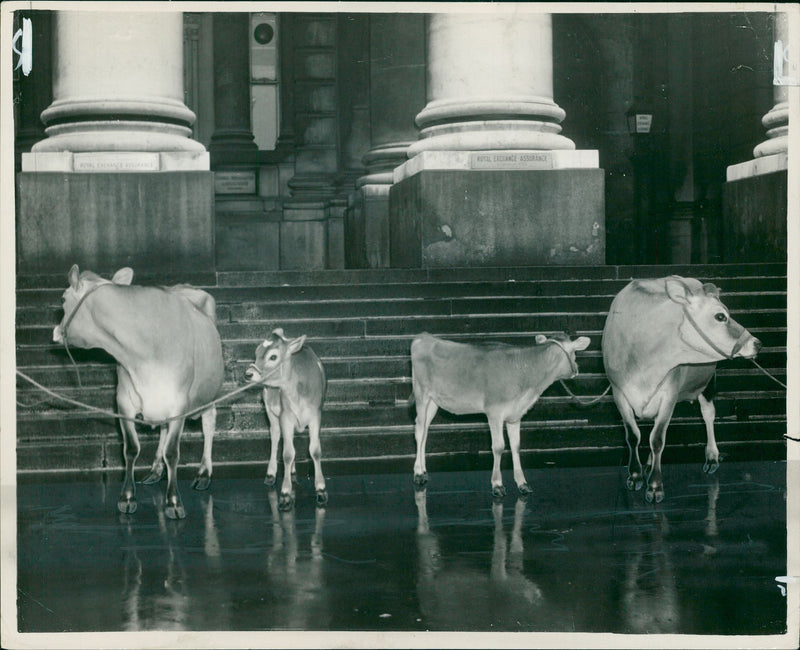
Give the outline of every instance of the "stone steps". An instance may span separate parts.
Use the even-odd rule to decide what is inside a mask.
[[[396,458],[405,466],[414,453],[409,347],[413,337],[424,330],[456,340],[492,340],[531,345],[535,334],[566,330],[593,339],[589,349],[577,355],[581,374],[569,383],[574,392],[589,397],[600,393],[607,387],[600,350],[601,331],[613,296],[633,277],[656,277],[673,273],[714,282],[723,289],[723,299],[737,319],[765,343],[758,362],[784,382],[786,374],[786,284],[784,264],[756,264],[683,267],[571,267],[495,269],[332,271],[199,274],[195,277],[137,276],[139,283],[169,283],[188,280],[206,288],[217,300],[218,327],[223,340],[226,365],[225,392],[239,386],[257,345],[276,327],[283,327],[289,337],[304,334],[324,363],[329,381],[322,435],[325,460],[340,464]],[[25,276],[17,279],[17,362],[19,369],[43,384],[79,401],[113,410],[116,378],[113,360],[101,350],[72,350],[84,388],[78,388],[76,373],[62,347],[51,343],[52,328],[61,318],[60,298],[65,286],[64,276]],[[23,472],[117,468],[122,464],[121,441],[117,423],[48,398],[18,378],[18,399],[33,408],[18,408],[18,466]],[[727,444],[741,453],[780,454],[785,426],[785,392],[749,362],[739,359],[718,366],[717,431],[721,450]],[[624,455],[622,424],[609,394],[591,409],[576,408],[558,383],[548,390],[523,421],[523,451],[529,456],[575,453],[585,463],[588,449],[602,449],[604,455]],[[267,463],[268,427],[258,391],[252,389],[219,406],[215,461],[229,465]],[[489,451],[488,427],[483,416],[454,416],[441,412],[434,421],[429,447],[433,456],[470,458]],[[703,443],[704,429],[697,405],[679,404],[666,443],[674,448]],[[202,441],[198,421],[187,423],[183,457],[186,463],[198,463]],[[151,463],[157,432],[143,429],[143,464]],[[308,456],[302,441],[298,448],[301,460]]]

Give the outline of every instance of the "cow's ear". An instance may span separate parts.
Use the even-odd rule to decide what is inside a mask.
[[[133,270],[129,267],[124,267],[120,269],[113,275],[112,280],[113,283],[119,285],[130,285],[132,281],[133,277]]]
[[[292,339],[289,342],[288,348],[291,354],[295,354],[297,352],[302,348],[306,340],[306,335],[302,335],[302,336]]]
[[[535,337],[535,342],[537,345],[541,345],[545,343],[547,341],[547,337],[545,335],[541,334],[537,334]]]
[[[574,340],[572,344],[573,350],[579,351],[584,350],[589,346],[591,342],[590,338],[582,336]]]
[[[703,283],[703,289],[706,295],[712,296],[718,298],[721,290],[712,283]]]
[[[667,277],[665,284],[668,297],[675,302],[683,305],[688,304],[691,296],[690,290],[683,281],[681,277],[673,276],[668,278]]]
[[[80,287],[80,274],[78,265],[74,264],[71,268],[68,274],[68,278],[70,286],[74,291],[78,291]]]

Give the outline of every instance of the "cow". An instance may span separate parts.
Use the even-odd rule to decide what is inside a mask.
[[[265,484],[271,486],[275,484],[277,472],[277,452],[279,440],[283,439],[284,474],[280,495],[280,509],[290,510],[294,502],[292,479],[296,476],[295,463],[294,434],[309,428],[309,453],[314,464],[315,476],[316,504],[321,507],[327,503],[328,497],[321,465],[321,446],[319,437],[322,407],[327,386],[324,368],[320,360],[311,348],[305,344],[306,336],[287,339],[282,328],[278,328],[256,348],[255,361],[246,372],[246,377],[249,381],[264,384],[263,398],[270,425],[271,449]]]
[[[707,432],[704,471],[712,474],[719,467],[719,454],[714,433],[713,378],[718,361],[738,357],[755,358],[762,343],[734,320],[719,298],[719,289],[711,283],[702,284],[698,279],[670,276],[663,278],[632,281],[618,293],[612,302],[602,336],[602,350],[605,369],[612,388],[614,400],[623,419],[629,453],[627,488],[638,491],[647,480],[646,501],[660,503],[664,497],[661,458],[667,430],[675,405],[682,401],[698,401]],[[650,453],[645,473],[642,468],[638,450],[641,436],[636,419],[654,420],[650,438]]]
[[[482,413],[487,416],[491,434],[494,461],[491,482],[493,495],[498,498],[505,495],[500,468],[501,456],[505,448],[502,429],[505,423],[511,449],[514,478],[520,493],[527,494],[532,491],[526,481],[519,458],[521,419],[555,380],[573,378],[578,372],[575,353],[588,347],[591,339],[581,336],[574,340],[563,334],[548,336],[540,334],[535,337],[536,346],[514,346],[492,343],[483,345],[453,342],[424,333],[412,341],[411,350],[413,398],[416,403],[414,483],[418,486],[426,485],[425,449],[429,426],[439,408],[458,414]]]
[[[215,301],[208,293],[190,286],[150,287],[131,285],[133,270],[127,267],[118,270],[109,281],[88,270],[81,271],[74,264],[68,274],[69,286],[62,295],[64,318],[53,330],[53,341],[81,348],[101,348],[116,359],[118,381],[116,395],[118,409],[123,418],[134,418],[139,414],[148,422],[160,423],[160,438],[155,460],[146,483],[160,480],[166,461],[167,477],[165,512],[169,518],[180,519],[186,516],[177,485],[180,437],[184,426],[184,414],[193,412],[214,400],[223,384],[224,368],[221,342],[215,323]],[[118,506],[121,513],[132,514],[137,510],[134,468],[140,449],[135,422],[120,418],[124,446],[125,474]],[[193,417],[201,417],[204,440],[203,458],[192,487],[201,490],[209,487],[212,471],[211,449],[216,420],[216,409],[213,405]]]

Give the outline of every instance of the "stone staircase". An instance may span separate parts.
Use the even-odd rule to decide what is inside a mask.
[[[304,334],[327,368],[328,392],[323,417],[322,444],[326,471],[412,471],[414,448],[409,348],[413,336],[426,331],[457,340],[491,340],[533,345],[534,334],[563,331],[592,338],[590,348],[577,356],[581,374],[570,382],[573,392],[588,396],[598,395],[607,387],[600,350],[601,332],[612,297],[632,278],[677,274],[715,282],[736,319],[764,342],[758,362],[783,382],[786,378],[786,267],[781,264],[738,265],[557,267],[424,270],[382,270],[200,273],[180,278],[137,274],[134,281],[140,284],[190,282],[207,290],[217,299],[218,327],[223,340],[226,363],[225,393],[240,385],[257,346],[274,327],[283,327],[288,337]],[[72,350],[84,387],[79,389],[75,372],[63,348],[51,342],[52,327],[62,319],[60,297],[67,283],[65,275],[19,276],[17,292],[17,362],[19,369],[55,391],[101,408],[114,409],[114,363],[103,351]],[[122,466],[122,439],[116,422],[48,398],[18,377],[18,399],[31,407],[18,409],[17,464],[20,472],[116,470]],[[522,422],[522,453],[525,466],[621,464],[628,458],[621,421],[609,393],[592,408],[577,408],[559,384],[550,387]],[[722,455],[735,460],[785,457],[786,392],[749,362],[740,359],[719,364],[716,432]],[[268,425],[258,390],[250,390],[219,406],[214,452],[217,471],[264,470],[268,456]],[[428,440],[428,470],[491,467],[488,426],[483,416],[455,416],[439,411]],[[665,461],[692,460],[702,464],[705,432],[697,405],[679,404],[668,433]],[[198,420],[187,424],[182,445],[182,465],[199,463],[202,444]],[[143,467],[152,462],[158,431],[140,427],[143,448],[139,463]],[[307,468],[307,433],[297,440],[298,461]]]

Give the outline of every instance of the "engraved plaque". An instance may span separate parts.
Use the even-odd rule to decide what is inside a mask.
[[[215,194],[256,194],[256,178],[255,171],[217,171],[215,174]]]
[[[159,153],[155,152],[87,152],[83,153],[74,153],[73,158],[73,170],[77,172],[140,172],[159,171],[160,167]]]
[[[513,169],[522,170],[529,169],[540,170],[553,168],[553,160],[551,152],[522,151],[518,152],[512,151],[488,151],[470,154],[470,169]]]

